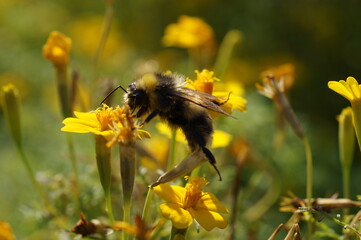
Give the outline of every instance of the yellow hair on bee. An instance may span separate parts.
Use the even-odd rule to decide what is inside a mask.
[[[142,78],[137,81],[137,88],[146,90],[148,92],[153,92],[158,83],[158,81],[155,75],[151,73],[147,73],[149,74],[145,74]]]

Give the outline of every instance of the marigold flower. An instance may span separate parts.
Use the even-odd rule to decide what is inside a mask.
[[[206,69],[203,69],[200,73],[197,69],[195,72],[197,76],[195,81],[191,81],[193,80],[188,79],[189,85],[187,86],[196,90],[204,92],[217,97],[225,99],[224,101],[220,103],[222,107],[227,113],[231,114],[233,109],[235,109],[241,112],[246,112],[246,100],[239,96],[232,94],[232,92],[220,91],[213,91],[214,86],[214,82],[220,80],[214,76],[214,72]],[[221,114],[210,112],[212,117],[218,116]]]
[[[187,48],[203,47],[208,44],[213,44],[214,33],[211,27],[201,19],[196,17],[192,17],[184,15],[179,17],[179,18],[177,23],[171,24],[166,27],[164,36],[162,40],[165,46],[174,46],[178,47]]]
[[[43,47],[43,54],[45,58],[51,61],[55,65],[63,66],[67,64],[69,60],[69,56],[72,42],[71,39],[66,36],[60,32],[56,31],[52,31],[46,43]]]
[[[228,225],[227,219],[219,213],[228,213],[228,211],[213,194],[207,192],[203,192],[204,189],[209,182],[203,177],[193,176],[195,177],[185,177],[188,182],[185,188],[178,186],[172,186],[168,184],[162,184],[154,187],[154,192],[169,203],[160,204],[162,215],[166,218],[171,220],[174,227],[181,229],[188,228],[192,223],[194,218],[205,229],[209,231],[216,227],[223,229]]]
[[[356,79],[352,77],[347,77],[346,81],[342,80],[338,81],[329,81],[328,83],[328,87],[332,90],[343,96],[351,102],[361,101],[361,85],[359,84],[358,83]]]
[[[117,107],[114,109],[105,105],[94,111],[88,112],[74,112],[76,118],[71,117],[64,120],[63,123],[65,125],[61,130],[66,132],[87,133],[92,133],[96,135],[100,135],[104,137],[108,142],[108,147],[109,147],[120,141],[132,141],[136,139],[140,139],[143,137],[150,137],[149,133],[143,130],[137,128],[134,124],[129,112],[129,107],[125,106],[124,108]]]

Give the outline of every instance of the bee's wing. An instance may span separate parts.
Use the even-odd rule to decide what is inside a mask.
[[[217,101],[224,100],[224,99],[202,92],[188,88],[184,87],[181,87],[177,89],[179,91],[174,91],[171,93],[172,95],[193,103],[209,110],[216,112],[232,117],[231,115],[224,111],[222,107],[221,107],[215,103]]]

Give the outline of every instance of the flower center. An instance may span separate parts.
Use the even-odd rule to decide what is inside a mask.
[[[209,182],[203,177],[201,178],[197,176],[195,176],[191,178],[187,177],[189,182],[186,186],[186,192],[185,197],[183,203],[183,207],[184,209],[193,208],[197,205],[198,202],[204,194],[208,194],[203,192],[202,191]]]

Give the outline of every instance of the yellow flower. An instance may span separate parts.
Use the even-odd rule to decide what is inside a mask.
[[[195,177],[185,177],[188,182],[185,188],[178,186],[172,186],[168,184],[162,184],[154,187],[154,192],[169,203],[160,204],[162,215],[166,218],[171,220],[174,227],[180,229],[188,228],[192,223],[194,218],[205,229],[209,231],[216,227],[223,229],[228,225],[227,219],[219,213],[228,213],[228,211],[213,194],[207,192],[203,192],[204,189],[209,182],[203,177],[193,176]]]
[[[0,221],[0,240],[14,240],[15,238],[13,234],[10,226],[7,222],[3,221]]]
[[[178,47],[187,48],[203,47],[206,45],[213,44],[214,34],[212,28],[200,18],[187,16],[182,14],[179,18],[177,23],[171,24],[167,26],[165,30],[165,34],[162,39],[165,46],[174,46]]]
[[[47,59],[51,61],[55,65],[60,66],[66,66],[69,60],[69,56],[72,42],[70,38],[69,38],[63,34],[57,31],[52,31],[46,43],[43,47],[43,56]]]
[[[214,130],[212,143],[211,148],[215,148],[224,147],[228,146],[230,142],[232,139],[232,135],[229,134],[220,130]],[[166,124],[162,123],[157,123],[156,126],[158,130],[160,133],[165,135],[169,138],[171,138],[171,129]],[[186,138],[181,130],[177,129],[176,136],[176,141],[186,144],[187,144]]]
[[[76,118],[71,117],[64,120],[63,123],[65,125],[61,130],[66,132],[87,133],[92,133],[96,135],[100,135],[104,137],[108,142],[107,146],[110,147],[117,142],[128,141],[133,141],[136,139],[140,139],[143,137],[150,137],[149,133],[143,130],[138,129],[135,125],[132,117],[129,111],[129,107],[126,106],[122,108],[118,107],[114,109],[105,105],[94,111],[83,113],[85,112],[74,112]]]
[[[357,102],[361,100],[361,87],[358,83],[356,79],[352,77],[347,77],[346,81],[342,80],[338,81],[329,81],[328,83],[328,87],[332,90],[336,92],[341,95],[347,99],[352,103],[353,102]]]
[[[188,87],[189,87],[198,91],[201,91],[217,97],[225,99],[220,103],[222,107],[227,113],[231,114],[233,109],[235,109],[241,112],[246,112],[246,101],[243,97],[233,94],[229,91],[213,91],[215,81],[219,81],[219,79],[213,76],[215,72],[204,69],[200,72],[197,69],[195,72],[197,76],[194,81],[188,79],[189,83]],[[210,115],[214,118],[215,116],[219,116],[220,114],[210,111]]]

